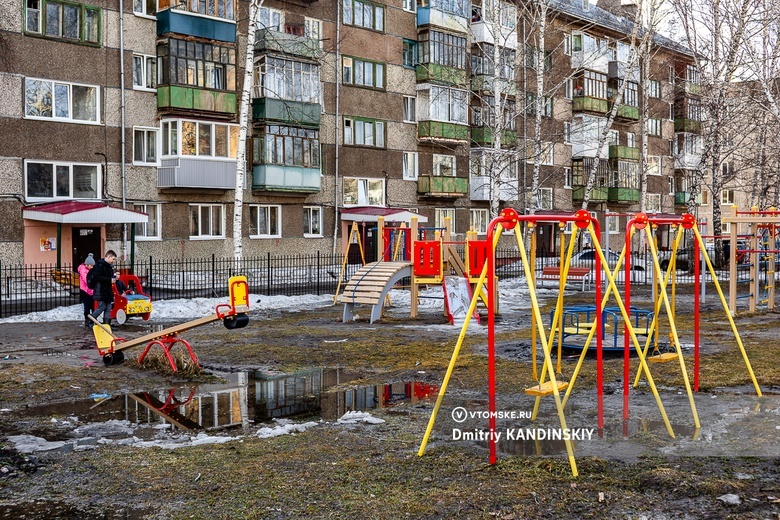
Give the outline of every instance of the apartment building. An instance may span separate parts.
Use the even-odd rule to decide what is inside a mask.
[[[523,5],[493,0],[472,4],[464,0],[360,0],[284,2],[264,1],[254,51],[246,178],[244,185],[242,235],[245,255],[339,250],[357,221],[366,244],[372,245],[376,220],[407,221],[415,214],[428,227],[441,227],[449,216],[456,234],[485,230],[495,207],[566,213],[582,206],[590,163],[599,155],[600,164],[588,208],[602,217],[607,212],[627,215],[640,209],[640,110],[644,94],[638,72],[625,70],[628,59],[627,19],[588,3],[553,3],[540,66],[534,28]],[[0,169],[3,189],[0,261],[15,263],[71,263],[108,248],[171,259],[231,255],[241,95],[245,62],[248,4],[243,0],[184,1],[136,0],[122,4],[101,1],[0,0],[4,12],[17,14],[0,19]],[[696,76],[691,53],[657,36],[649,62],[647,210],[661,212],[679,211],[697,148]],[[598,139],[620,83],[628,82],[606,145],[599,150]],[[536,140],[543,144],[537,198],[530,201]],[[540,245],[541,254],[556,251],[555,229],[551,225]],[[618,241],[626,216],[606,221]],[[536,136],[536,97],[543,97],[540,131]],[[536,72],[543,71],[543,92],[537,92]]]

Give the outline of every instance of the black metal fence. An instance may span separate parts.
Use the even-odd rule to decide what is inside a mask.
[[[146,260],[136,261],[134,272],[140,279],[145,291],[151,295],[153,300],[198,297],[225,297],[228,291],[227,282],[229,277],[238,274],[246,276],[251,294],[294,296],[308,294],[334,294],[340,279],[344,284],[360,267],[360,263],[349,263],[342,272],[343,254],[318,253],[306,255],[270,255],[245,258],[238,262],[231,258],[208,258],[184,260],[167,260],[150,257]],[[47,310],[57,307],[79,304],[78,276],[71,264],[53,265],[14,265],[0,264],[0,317]],[[502,278],[523,277],[524,271],[516,247],[496,250],[497,275]],[[652,284],[653,274],[652,264],[647,255],[632,254],[631,262],[636,268],[632,274],[632,283]],[[558,266],[558,257],[537,258],[536,271],[540,274],[544,266]],[[679,283],[693,283],[693,274],[685,267],[676,271]],[[583,258],[572,260],[580,267],[592,267],[592,259]],[[748,272],[740,266],[738,277],[746,279]],[[724,278],[729,274],[726,267],[718,276]],[[618,284],[624,280],[618,276]]]

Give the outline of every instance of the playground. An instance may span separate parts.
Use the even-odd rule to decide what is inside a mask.
[[[776,314],[739,312],[734,320],[750,366],[750,371],[713,282],[708,283],[704,302],[690,285],[665,288],[632,287],[628,306],[654,313],[649,325],[633,326],[626,335],[626,319],[617,301],[600,303],[615,288],[626,306],[624,285],[612,288],[605,271],[599,299],[596,287],[583,291],[574,284],[561,295],[555,286],[538,291],[536,304],[524,281],[498,280],[476,307],[480,318],[453,325],[444,302],[444,289],[431,283],[419,289],[424,298],[412,319],[407,290],[390,289],[383,298],[382,318],[371,322],[371,304],[359,306],[345,323],[343,302],[324,301],[285,308],[263,307],[264,296],[250,295],[247,303],[248,325],[230,330],[218,318],[183,332],[205,372],[192,378],[137,365],[147,337],[194,321],[188,318],[131,322],[118,330],[139,348],[128,348],[124,364],[104,364],[92,338],[63,322],[0,323],[2,367],[0,429],[3,439],[0,510],[28,514],[28,518],[455,518],[776,518],[779,512],[780,374],[776,368]],[[323,411],[288,417],[296,423],[317,422],[304,432],[270,438],[257,437],[262,423],[208,434],[236,437],[222,444],[140,448],[124,442],[88,441],[88,434],[67,430],[77,405],[93,394],[110,395],[104,404],[86,403],[112,420],[123,418],[107,412],[125,401],[125,395],[191,383],[213,391],[225,374],[246,371],[289,381],[309,381],[311,372],[339,367],[339,375],[330,387],[303,391],[300,402],[362,392],[366,387],[417,385],[438,390],[429,396],[364,408],[383,424],[340,424]],[[623,351],[605,352],[598,366],[595,350],[581,358],[582,349],[563,349],[558,369],[556,309],[598,306],[621,318],[606,325],[603,346],[630,340],[633,348],[626,379]],[[80,448],[17,455],[9,438],[23,431],[50,440],[69,438]],[[594,432],[568,444],[558,439],[506,439],[509,428],[560,430],[563,416],[570,430]],[[463,433],[489,431],[489,411],[515,413],[515,417],[498,417],[495,431],[504,434],[491,449],[491,443],[462,437]],[[537,397],[527,391],[552,379],[570,385],[540,394],[536,421],[531,421]],[[424,453],[419,452],[439,396],[442,402]],[[597,323],[579,337],[581,344],[598,344]],[[492,290],[500,296],[500,313],[490,316]],[[698,382],[694,350],[697,319],[699,338]],[[652,337],[653,320],[660,329],[658,353]],[[477,415],[459,424],[458,408]],[[654,356],[673,353],[677,356],[663,362],[649,360]],[[663,308],[675,306],[671,320]],[[634,387],[639,367],[645,372]]]

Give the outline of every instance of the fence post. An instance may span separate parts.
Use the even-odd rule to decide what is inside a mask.
[[[2,262],[0,262],[0,317],[4,317],[3,308],[3,297],[2,299],[4,282],[3,275],[4,271],[2,267]]]
[[[212,253],[212,273],[211,282],[212,296],[213,294],[216,298],[216,289],[215,284],[216,274],[215,255],[216,254]]]
[[[321,293],[320,292],[320,279],[321,265],[320,256],[320,252],[318,249],[317,254],[317,268],[316,283],[317,293],[318,297]]]
[[[266,294],[269,295],[271,294],[270,290],[271,278],[271,255],[269,251],[267,254],[267,290]]]
[[[147,289],[152,299],[155,299],[155,297],[152,293],[152,282],[153,278],[152,274],[153,270],[153,258],[150,254],[149,259],[149,265],[147,275]]]

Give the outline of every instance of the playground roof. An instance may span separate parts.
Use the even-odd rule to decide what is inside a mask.
[[[387,222],[403,222],[410,223],[412,217],[416,217],[419,223],[427,223],[428,218],[413,212],[400,208],[368,207],[355,207],[351,208],[345,208],[341,210],[341,218],[345,221],[370,222],[378,222],[378,217],[382,216]]]
[[[33,206],[23,207],[23,219],[66,224],[103,224],[126,223],[148,223],[148,215],[140,212],[111,206],[102,202],[90,202],[70,200],[66,201],[56,202]]]

